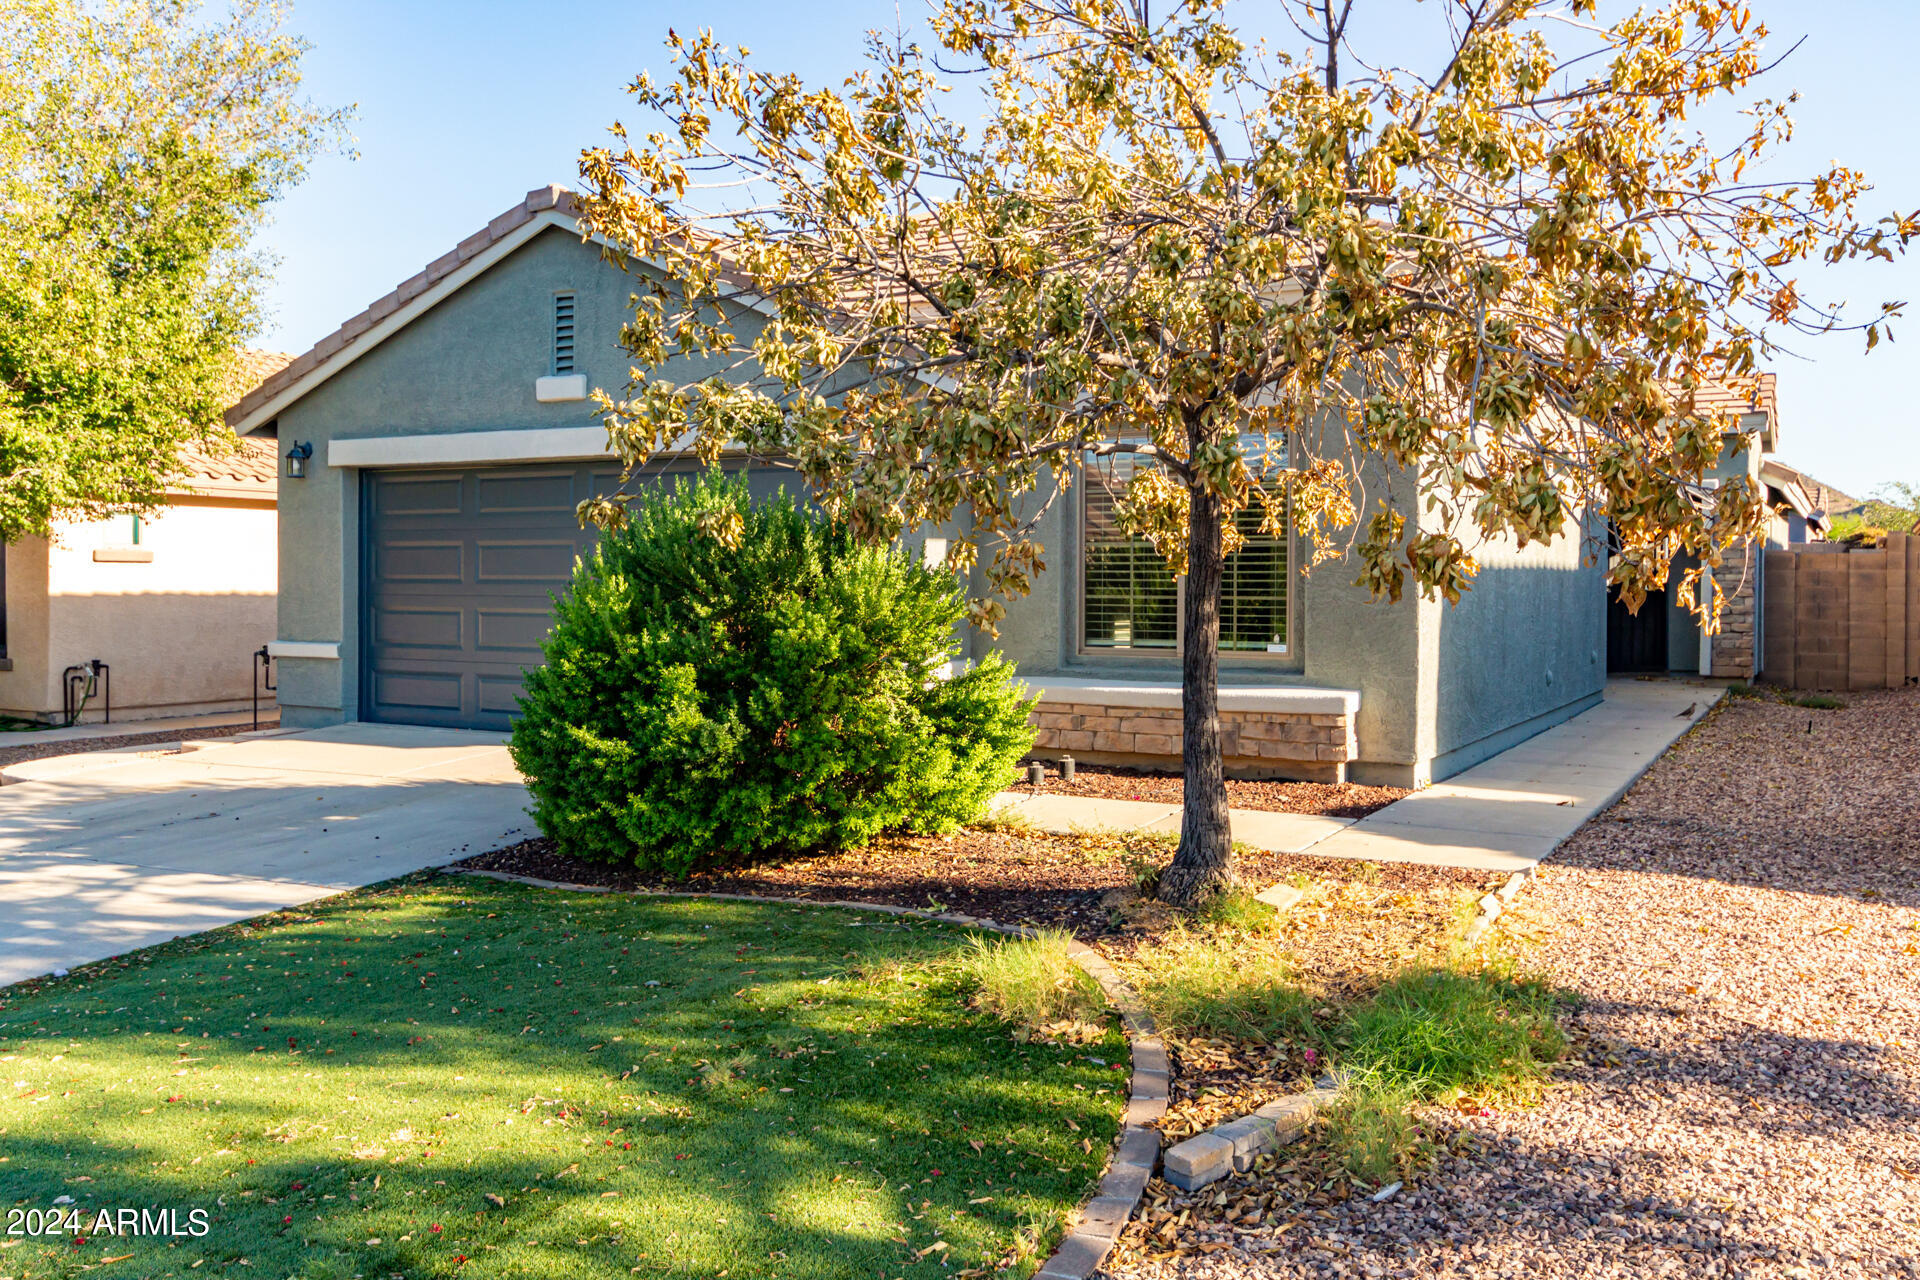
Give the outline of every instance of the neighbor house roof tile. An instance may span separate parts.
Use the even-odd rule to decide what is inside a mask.
[[[277,491],[278,457],[277,441],[269,438],[236,437],[229,451],[212,444],[184,446],[176,456],[185,473],[168,483],[167,493],[175,495],[232,497],[273,500]]]
[[[1776,375],[1770,371],[1751,375],[1729,376],[1702,384],[1694,393],[1695,409],[1702,412],[1721,412],[1738,415],[1756,412],[1766,412],[1770,421],[1777,420]]]

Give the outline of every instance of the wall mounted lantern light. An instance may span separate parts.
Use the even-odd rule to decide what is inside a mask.
[[[291,479],[305,479],[307,463],[312,456],[313,448],[310,442],[295,442],[285,456],[285,476]]]

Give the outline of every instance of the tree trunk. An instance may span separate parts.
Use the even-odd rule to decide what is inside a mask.
[[[1172,905],[1194,907],[1235,884],[1217,702],[1220,603],[1223,569],[1222,499],[1212,492],[1192,492],[1190,505],[1188,570],[1183,598],[1184,620],[1182,688],[1184,800],[1180,843],[1174,860],[1161,874],[1158,897]]]

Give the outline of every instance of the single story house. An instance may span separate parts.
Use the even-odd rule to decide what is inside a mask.
[[[515,712],[522,668],[538,660],[550,603],[596,535],[577,526],[575,504],[619,481],[588,392],[624,384],[628,361],[617,340],[636,282],[582,237],[566,190],[539,188],[267,379],[228,414],[236,432],[273,441],[282,458],[278,675],[283,722],[307,726],[362,720],[503,729]],[[1596,703],[1608,676],[1608,606],[1598,527],[1547,544],[1480,546],[1476,586],[1458,606],[1408,596],[1396,605],[1369,600],[1349,566],[1332,563],[1302,577],[1300,551],[1287,539],[1255,537],[1229,562],[1220,694],[1230,768],[1300,777],[1418,784],[1452,774]],[[1079,482],[1040,527],[1049,565],[1031,595],[1010,603],[998,640],[969,636],[969,653],[1004,650],[1039,694],[1040,751],[1096,760],[1158,762],[1179,757],[1179,629],[1176,588],[1147,544],[1114,528],[1108,484]],[[756,466],[751,483],[771,492],[783,473]],[[1401,487],[1410,526],[1433,520]],[[680,381],[707,373],[689,361]]]
[[[254,652],[275,636],[278,563],[276,508],[278,457],[271,441],[245,438],[230,453],[190,447],[179,457],[186,475],[167,488],[164,506],[152,514],[57,524],[52,538],[24,538],[6,546],[0,565],[0,717],[41,722],[100,722],[110,713],[114,722],[243,710],[252,704]],[[267,353],[250,353],[255,366],[277,367]]]
[[[1765,473],[1770,484],[1792,483],[1805,497],[1823,532],[1835,518],[1856,512],[1864,505],[1861,501],[1799,469],[1793,467],[1778,458],[1768,458],[1765,463]]]

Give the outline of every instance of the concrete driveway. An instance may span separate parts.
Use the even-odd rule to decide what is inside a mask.
[[[0,985],[190,934],[499,846],[533,834],[527,795],[499,734],[356,723],[290,735],[208,742],[178,756],[105,752],[12,765],[0,793]]]

